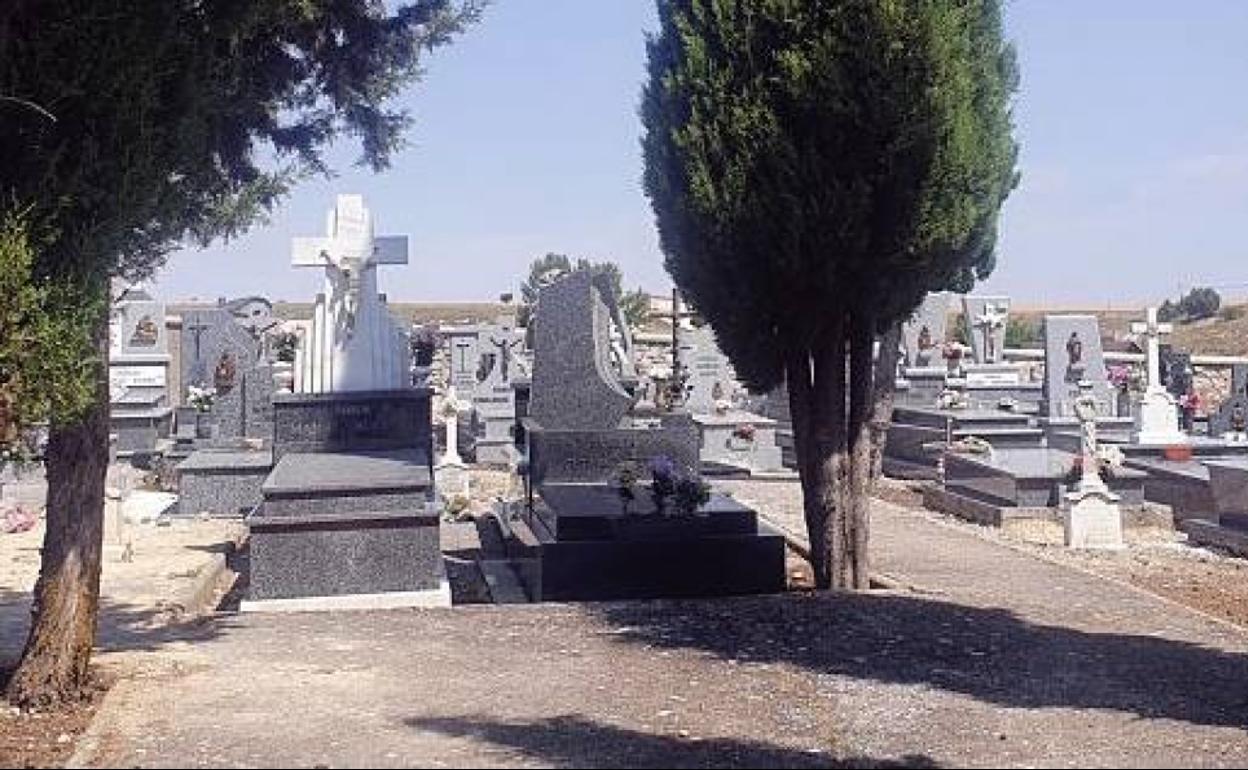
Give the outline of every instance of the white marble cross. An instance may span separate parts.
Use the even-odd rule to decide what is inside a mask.
[[[1136,335],[1140,335],[1146,337],[1147,386],[1161,386],[1160,361],[1160,343],[1161,335],[1170,333],[1174,330],[1172,324],[1159,322],[1157,308],[1151,306],[1147,311],[1147,322],[1132,322],[1131,327],[1131,332]]]
[[[365,207],[362,195],[338,195],[335,208],[329,212],[327,219],[327,237],[296,237],[292,245],[292,265],[321,267],[326,270],[327,294],[348,335],[353,333],[361,302],[371,302],[376,292],[376,264],[408,264],[408,245],[406,236],[375,237],[371,212]]]
[[[377,264],[400,265],[408,263],[407,237],[375,237],[372,216],[360,195],[337,195],[335,208],[328,213],[326,237],[295,237],[292,244],[292,265],[299,267],[321,267],[325,272],[325,288],[315,307],[311,337],[307,340],[298,368],[301,373],[295,386],[302,392],[328,392],[406,387],[410,381],[407,344],[402,326],[390,316],[377,289]]]
[[[995,303],[987,302],[982,313],[975,320],[976,324],[984,329],[984,361],[995,363],[999,352],[995,347],[994,332],[1003,326],[1008,315],[1008,311]]]

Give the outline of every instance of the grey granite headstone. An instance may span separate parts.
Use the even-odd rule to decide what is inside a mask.
[[[1092,394],[1096,401],[1098,416],[1111,417],[1116,414],[1116,395],[1108,381],[1097,317],[1089,315],[1051,315],[1045,317],[1044,326],[1045,350],[1045,394],[1048,418],[1075,419],[1074,403],[1079,394],[1079,383],[1085,380],[1092,384]]]
[[[1005,336],[1010,304],[1009,298],[1002,296],[964,296],[962,302],[968,330],[970,335],[973,359],[974,363],[999,363],[1004,361]]]
[[[930,293],[908,321],[903,325],[902,340],[905,352],[905,365],[911,367],[942,366],[941,349],[946,337],[950,298],[945,292]]]
[[[531,391],[530,416],[542,427],[550,429],[616,429],[632,407],[633,399],[623,385],[612,361],[611,338],[611,310],[589,270],[577,270],[541,289],[534,339],[534,366]]]
[[[274,396],[274,462],[287,452],[313,453],[322,452],[384,451],[413,449],[420,450],[428,458],[432,457],[431,405],[429,389],[413,389],[402,391],[358,391],[324,394],[281,393]]]
[[[1186,395],[1191,388],[1194,374],[1191,361],[1191,353],[1174,351],[1170,345],[1162,345],[1160,349],[1160,371],[1162,383],[1170,394],[1179,397]]]
[[[478,383],[478,372],[480,368],[480,327],[475,326],[443,327],[440,331],[444,338],[450,364],[449,383],[461,397],[469,397],[474,393]]]
[[[718,346],[713,329],[709,326],[691,329],[682,329],[678,332],[681,363],[688,375],[685,385],[687,395],[685,406],[691,413],[705,414],[713,412],[717,401],[733,401],[740,388],[730,361]]]
[[[267,423],[250,430],[247,421],[249,405],[270,399],[274,389],[271,371],[267,375],[257,373],[257,367],[262,366],[259,341],[224,308],[189,310],[183,314],[181,346],[181,380],[184,386],[205,386],[216,390],[211,413],[221,439],[247,437],[267,438]]]
[[[517,458],[514,442],[514,427],[516,416],[516,394],[512,383],[516,377],[521,375],[519,358],[523,355],[524,334],[510,325],[504,324],[482,326],[478,338],[481,360],[478,384],[472,392],[473,418],[476,433],[475,454],[477,462],[496,465],[508,464]]]
[[[1211,436],[1221,436],[1229,432],[1243,432],[1248,422],[1248,366],[1236,364],[1231,369],[1231,390],[1227,397],[1209,417],[1209,431]]]

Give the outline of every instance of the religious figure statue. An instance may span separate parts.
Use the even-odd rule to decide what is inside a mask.
[[[1070,383],[1077,383],[1083,378],[1084,368],[1082,364],[1083,343],[1079,336],[1077,331],[1072,331],[1065,346],[1068,358],[1065,377],[1066,381]]]
[[[227,391],[234,386],[236,375],[236,364],[233,356],[228,351],[222,353],[214,370],[214,385],[218,393],[222,393]]]
[[[158,329],[155,323],[150,316],[145,315],[136,323],[134,331],[130,340],[130,345],[134,347],[151,347],[156,344],[158,337]]]
[[[1097,429],[1097,405],[1090,383],[1084,382],[1080,383],[1081,394],[1075,399],[1074,409],[1080,423],[1082,476],[1079,487],[1086,489],[1090,486],[1101,487],[1103,483],[1098,472],[1099,456]]]
[[[919,331],[919,352],[929,351],[932,347],[932,332],[925,322],[924,326]]]
[[[354,332],[356,315],[360,304],[361,286],[361,276],[364,270],[373,264],[373,259],[349,254],[342,255],[336,260],[323,250],[321,256],[326,265],[328,277],[333,288],[333,296],[329,299],[333,305],[341,310],[341,316],[344,320],[344,331],[348,339]]]
[[[511,339],[506,335],[500,338],[490,335],[489,342],[497,348],[499,372],[503,383],[510,383],[510,372],[513,356],[513,349],[523,342],[519,339]]]
[[[983,329],[984,363],[996,363],[999,355],[996,343],[995,332],[1004,326],[1007,315],[1005,308],[989,301],[985,306],[982,314],[975,319],[976,325]]]

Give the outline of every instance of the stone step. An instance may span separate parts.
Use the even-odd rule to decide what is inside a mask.
[[[516,604],[529,603],[530,599],[510,561],[503,559],[486,559],[477,563],[488,587],[491,599],[494,604]]]

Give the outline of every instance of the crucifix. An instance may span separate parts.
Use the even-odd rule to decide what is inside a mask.
[[[993,302],[987,302],[981,314],[974,319],[977,326],[983,329],[983,335],[984,363],[996,363],[999,352],[996,348],[995,339],[995,332],[1004,326],[1008,311],[1002,306]]]
[[[206,370],[203,363],[201,348],[201,336],[204,331],[210,328],[210,324],[200,323],[193,323],[185,326],[186,330],[194,335],[194,358],[191,370],[191,379],[201,383],[206,377]]]
[[[1161,335],[1170,333],[1174,330],[1172,324],[1159,322],[1157,308],[1152,307],[1147,309],[1147,320],[1143,322],[1133,322],[1130,327],[1133,334],[1144,336],[1146,340],[1147,388],[1161,387],[1160,362],[1160,345]]]
[[[461,373],[468,370],[467,361],[467,353],[472,344],[468,342],[456,342],[456,348],[459,354],[458,364],[456,367],[456,371]]]
[[[499,358],[498,365],[503,384],[510,382],[509,375],[509,370],[513,347],[514,348],[523,342],[520,338],[505,333],[501,339],[492,335],[489,338],[490,343],[494,345],[499,351]]]
[[[314,311],[312,345],[305,353],[302,372],[296,386],[303,392],[335,392],[399,388],[410,379],[409,367],[410,351],[398,323],[390,314],[377,287],[377,265],[407,265],[408,241],[405,236],[375,237],[373,217],[360,195],[337,195],[336,206],[327,215],[326,236],[294,238],[292,245],[292,264],[297,267],[316,267],[324,271],[324,293],[319,296]]]
[[[1133,438],[1137,443],[1170,444],[1186,443],[1187,437],[1180,431],[1176,399],[1161,383],[1160,347],[1160,335],[1172,332],[1172,324],[1159,322],[1157,308],[1147,309],[1147,321],[1131,324],[1131,332],[1146,339],[1145,349],[1147,374],[1146,387],[1136,406],[1135,427]]]
[[[322,267],[326,274],[326,295],[330,300],[336,326],[348,340],[354,334],[357,318],[362,308],[367,309],[379,303],[376,285],[376,266],[380,264],[407,265],[408,244],[406,236],[378,237],[374,235],[372,216],[360,195],[338,195],[335,208],[327,215],[327,237],[300,237],[294,239],[292,265]]]

